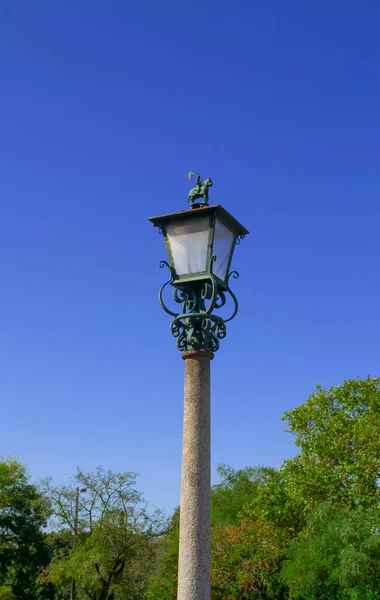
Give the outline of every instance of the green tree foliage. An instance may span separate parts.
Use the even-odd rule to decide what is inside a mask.
[[[29,483],[27,474],[23,465],[14,460],[0,461],[0,598],[10,600],[14,597],[18,600],[30,600],[36,598],[48,597],[50,592],[49,588],[40,586],[37,582],[39,570],[48,564],[49,557],[47,545],[42,530],[46,520],[46,503],[43,496],[38,492],[35,486]]]
[[[283,546],[283,537],[280,531],[275,531],[274,527],[263,522],[254,522],[240,515],[246,503],[252,501],[262,488],[268,485],[273,480],[277,480],[277,473],[275,469],[264,467],[248,468],[236,471],[227,465],[220,465],[218,471],[222,481],[213,487],[211,497],[212,535],[212,554],[213,560],[212,579],[213,599],[231,598],[242,599],[260,590],[261,598],[270,598],[275,586],[278,591],[282,587],[274,581],[278,573],[278,558]],[[175,600],[177,592],[177,579],[179,535],[179,511],[177,510],[173,518],[170,529],[162,542],[157,571],[151,579],[148,600]],[[266,539],[259,543],[259,532],[263,532]]]
[[[305,521],[300,505],[299,500],[290,493],[288,488],[286,479],[281,468],[279,471],[275,472],[265,486],[260,486],[253,498],[246,503],[242,509],[242,514],[251,520],[263,520],[274,525],[276,528],[280,529],[290,537],[294,536],[301,530],[304,525]]]
[[[223,600],[227,598],[232,600],[245,600],[249,598],[275,599],[280,600],[283,596],[283,588],[278,577],[280,561],[284,553],[286,541],[286,535],[278,529],[265,521],[255,521],[245,518],[238,525],[214,529],[212,539],[212,591],[211,596],[212,600]]]
[[[179,509],[176,509],[171,520],[170,525],[165,535],[160,538],[157,542],[156,555],[156,563],[154,571],[150,579],[148,590],[148,600],[176,600],[177,596],[177,587],[178,577],[177,577],[179,546]]]
[[[0,600],[15,600],[15,597],[10,586],[0,586]]]
[[[215,573],[219,573],[218,586],[225,580],[225,590],[221,586],[220,597],[239,598],[243,592],[241,584],[246,573],[245,564],[252,565],[251,576],[259,582],[257,566],[252,557],[257,557],[263,566],[268,562],[254,535],[254,528],[259,522],[266,532],[272,532],[274,547],[279,549],[266,573],[260,571],[264,584],[262,591],[247,588],[245,598],[258,597],[258,593],[269,594],[271,589],[275,590],[275,597],[280,598],[285,592],[278,587],[278,573],[284,560],[286,547],[293,540],[301,540],[306,530],[307,519],[321,503],[331,500],[337,504],[345,503],[356,515],[379,505],[380,443],[380,378],[364,380],[347,381],[326,391],[319,387],[316,391],[303,405],[285,414],[283,418],[289,421],[289,429],[301,451],[294,459],[287,460],[278,472],[271,473],[263,485],[258,485],[252,494],[243,493],[246,503],[230,520],[237,528],[239,535],[231,537],[228,527],[217,532],[221,549],[217,555]],[[333,596],[334,590],[341,592],[343,582],[332,580],[319,597],[328,600],[340,596]],[[233,497],[234,487],[227,484],[235,475],[227,472],[228,477],[221,487],[229,507],[229,493]],[[377,580],[365,594],[374,594],[378,584]],[[276,538],[279,531],[281,543],[277,545]],[[374,570],[369,577],[374,581]],[[316,539],[322,533],[318,529]],[[289,558],[289,570],[293,559]],[[344,598],[355,598],[346,594]],[[313,596],[304,596],[308,600]]]
[[[380,600],[380,496],[378,483],[380,474],[380,378],[350,380],[326,390],[319,386],[306,402],[283,416],[299,450],[295,457],[285,461],[279,470],[260,466],[236,471],[224,464],[219,467],[221,482],[213,487],[211,495],[212,573],[212,600],[366,600]],[[69,600],[72,591],[78,600],[176,600],[179,538],[179,509],[175,512],[168,527],[160,515],[151,515],[136,487],[136,477],[130,473],[117,474],[100,468],[94,473],[84,473],[79,470],[70,486],[55,486],[51,480],[46,480],[39,491],[29,483],[23,467],[14,461],[0,463],[0,600],[40,600],[54,589],[54,600]],[[44,527],[47,513],[50,517],[48,532]],[[80,491],[77,505],[76,487]]]
[[[363,380],[347,380],[340,386],[333,386],[328,390],[318,387],[305,403],[293,410],[286,412],[282,418],[290,423],[288,430],[294,437],[296,445],[300,448],[300,453],[293,459],[285,461],[282,471],[289,496],[306,511],[327,500],[348,502],[351,506],[372,506],[379,502],[380,497],[379,488],[377,483],[380,475],[380,377]]]
[[[366,600],[370,598],[380,597],[380,508],[362,509],[334,505],[330,503],[323,503],[309,515],[307,528],[290,544],[287,555],[288,559],[283,569],[282,576],[295,599],[322,600]]]
[[[45,534],[47,543],[49,550],[50,559],[49,564],[60,556],[69,553],[73,546],[73,535],[71,531],[67,529],[51,531]],[[59,585],[54,587],[54,600],[70,600],[71,596],[71,591],[68,585]],[[46,581],[46,570],[41,575],[41,579]]]
[[[282,558],[286,546],[287,532],[282,530],[267,519],[257,515],[248,507],[257,505],[258,499],[264,496],[269,497],[268,489],[278,490],[280,475],[276,469],[261,466],[257,467],[248,467],[242,470],[235,470],[225,465],[220,465],[218,471],[222,481],[213,487],[211,508],[212,520],[212,599],[219,600],[229,598],[238,600],[249,598],[273,598],[282,599],[283,587],[278,577]]]
[[[130,473],[115,473],[99,468],[95,473],[84,473],[78,470],[72,486],[55,487],[50,479],[44,482],[44,489],[51,499],[51,509],[52,523],[60,531],[72,536],[72,547],[68,548],[64,545],[56,554],[43,576],[44,580],[52,583],[59,589],[68,591],[74,580],[77,599],[86,598],[90,600],[112,600],[126,597],[136,600],[141,600],[145,595],[153,546],[152,542],[160,533],[163,522],[161,514],[149,515],[141,494],[136,489],[136,477]],[[77,526],[79,531],[76,537],[75,486],[80,489]]]
[[[349,380],[328,390],[318,387],[305,403],[293,410],[286,412],[282,418],[288,421],[288,429],[300,451],[295,457],[284,462],[277,475],[277,480],[273,477],[245,507],[244,512],[250,519],[264,519],[287,531],[291,537],[297,534],[305,527],[308,513],[321,503],[330,500],[337,502],[346,502],[353,507],[374,507],[380,500],[378,482],[380,471],[380,377],[363,380]]]
[[[231,467],[224,464],[218,465],[218,473],[221,478],[221,482],[212,488],[211,514],[212,525],[217,526],[225,526],[234,525],[239,522],[239,515],[245,505],[256,498],[260,490],[267,487],[272,482],[277,482],[278,478],[278,473],[274,468],[260,466],[258,467],[250,467],[240,470],[235,470]]]

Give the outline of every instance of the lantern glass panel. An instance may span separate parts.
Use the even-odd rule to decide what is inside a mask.
[[[227,275],[227,270],[235,238],[235,234],[217,219],[216,218],[213,248],[213,254],[216,258],[213,264],[213,273],[219,278],[224,281]]]
[[[175,270],[178,276],[187,275],[206,271],[206,267],[209,232],[209,218],[197,218],[181,222],[179,221],[165,225]]]

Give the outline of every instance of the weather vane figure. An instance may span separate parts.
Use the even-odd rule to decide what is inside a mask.
[[[202,183],[200,174],[197,174],[196,181],[196,186],[189,191],[188,197],[188,201],[192,206],[196,200],[202,200],[203,205],[208,205],[208,193],[209,187],[214,186],[210,176]],[[194,176],[194,172],[190,171],[188,175],[187,174],[187,179],[189,180]]]

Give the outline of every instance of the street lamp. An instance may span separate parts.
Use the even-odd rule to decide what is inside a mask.
[[[73,548],[75,549],[77,542],[78,537],[79,515],[79,497],[80,493],[84,493],[88,490],[86,488],[82,488],[76,487],[75,494],[75,502],[74,525],[74,535]],[[74,579],[72,579],[71,586],[71,600],[76,600],[76,584]]]
[[[249,232],[234,217],[219,205],[208,205],[208,187],[212,185],[210,177],[202,183],[198,174],[196,187],[189,194],[191,209],[154,217],[149,219],[164,237],[168,259],[159,263],[160,268],[167,266],[170,272],[170,279],[159,290],[159,300],[162,307],[173,318],[170,328],[185,361],[185,380],[180,517],[180,538],[177,600],[209,600],[210,595],[210,362],[219,348],[220,340],[226,336],[226,323],[234,318],[238,310],[238,302],[230,287],[230,277],[238,278],[238,272],[230,270],[234,249]],[[172,310],[164,303],[163,292],[168,285],[172,286],[174,301],[182,306],[180,310]],[[226,304],[228,295],[232,298],[233,306],[231,314],[226,320],[214,312]],[[203,202],[194,202],[203,197]]]

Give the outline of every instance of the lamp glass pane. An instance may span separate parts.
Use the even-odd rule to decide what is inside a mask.
[[[235,238],[235,234],[217,219],[216,218],[213,249],[213,255],[217,256],[213,266],[213,273],[222,280],[224,281],[226,277],[229,260]]]
[[[209,218],[200,218],[181,222],[175,222],[167,225],[166,230],[169,242],[175,270],[178,275],[187,275],[193,273],[204,272],[206,268],[209,228]]]

